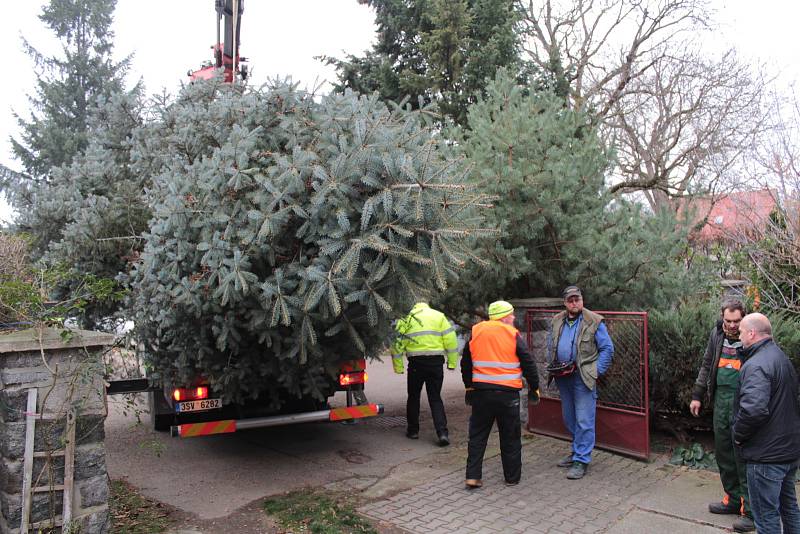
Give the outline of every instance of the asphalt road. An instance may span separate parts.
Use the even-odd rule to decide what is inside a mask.
[[[306,424],[260,429],[207,437],[180,439],[149,429],[147,412],[139,423],[120,397],[109,397],[109,415],[105,425],[108,469],[112,478],[125,478],[147,496],[168,504],[202,520],[222,518],[258,499],[307,486],[339,485],[343,488],[369,489],[375,497],[394,493],[453,470],[464,463],[468,412],[463,403],[463,388],[458,371],[446,371],[443,392],[453,446],[446,448],[437,447],[426,399],[423,393],[420,440],[409,440],[405,436],[406,377],[393,374],[390,359],[373,363],[368,368],[369,377],[366,392],[370,402],[385,404],[384,416],[350,425],[335,423]],[[344,406],[344,396],[337,395],[332,405]]]

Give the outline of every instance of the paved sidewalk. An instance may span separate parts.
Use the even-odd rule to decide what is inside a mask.
[[[707,503],[720,497],[719,479],[716,473],[690,471],[665,465],[663,458],[649,464],[596,450],[588,475],[583,480],[573,481],[565,479],[566,470],[554,465],[568,451],[567,442],[539,436],[523,441],[523,481],[517,486],[504,486],[494,432],[490,445],[494,455],[484,462],[483,488],[475,490],[465,490],[463,467],[386,499],[375,501],[360,508],[359,512],[379,522],[413,533],[437,534],[460,533],[576,533],[605,532],[616,534],[649,532],[710,534],[730,531],[734,516],[714,516],[706,511]]]

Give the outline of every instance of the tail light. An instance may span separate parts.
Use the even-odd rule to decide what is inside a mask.
[[[339,376],[339,384],[342,386],[347,386],[355,384],[363,384],[367,382],[368,378],[366,371],[362,371],[341,373]]]
[[[173,389],[172,398],[177,402],[196,400],[206,399],[208,398],[209,390],[208,386],[196,386],[198,387],[186,388],[177,388]]]
[[[339,382],[340,386],[348,386],[356,384],[364,384],[368,379],[366,371],[366,360],[364,359],[345,361],[340,363],[340,367]]]

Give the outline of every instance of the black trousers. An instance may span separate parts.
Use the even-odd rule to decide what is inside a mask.
[[[488,439],[494,422],[496,421],[499,433],[501,458],[505,480],[512,483],[520,481],[522,464],[521,456],[520,397],[517,391],[477,390],[472,395],[472,412],[469,423],[469,431],[468,454],[466,472],[466,479],[481,479],[483,459]]]
[[[445,360],[440,356],[418,356],[409,358],[407,388],[408,395],[406,410],[408,432],[419,432],[419,422],[421,391],[424,384],[425,387],[435,429],[437,434],[448,433],[447,424],[444,406],[441,396],[441,391],[444,378],[443,364]]]

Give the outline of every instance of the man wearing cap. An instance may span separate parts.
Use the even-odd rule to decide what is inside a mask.
[[[482,463],[488,438],[495,420],[498,428],[504,477],[506,485],[517,485],[521,477],[520,391],[522,387],[522,376],[528,381],[529,403],[539,403],[539,386],[537,369],[526,343],[514,325],[514,309],[508,302],[498,301],[491,304],[488,309],[489,319],[473,326],[469,343],[465,344],[461,362],[462,379],[467,390],[464,401],[473,408],[469,424],[468,456],[466,470],[466,487],[477,488],[482,486]]]
[[[572,452],[556,464],[560,467],[569,467],[567,479],[579,479],[585,476],[595,443],[595,419],[597,394],[596,379],[605,373],[611,364],[614,348],[602,316],[584,308],[581,289],[571,284],[562,292],[566,309],[553,317],[548,342],[547,360],[552,363],[573,364],[563,376],[557,376],[555,380],[559,390],[564,425],[572,437]]]
[[[419,439],[419,430],[420,398],[423,384],[426,391],[439,446],[446,446],[450,443],[444,406],[441,396],[441,391],[444,379],[443,366],[446,357],[448,369],[455,369],[458,357],[457,348],[457,338],[454,330],[444,314],[430,307],[427,303],[421,302],[415,304],[408,315],[398,321],[395,326],[396,335],[391,347],[392,362],[395,373],[400,374],[404,372],[403,355],[409,360],[407,387],[408,396],[406,409],[407,419],[407,429],[406,436],[411,439]]]

